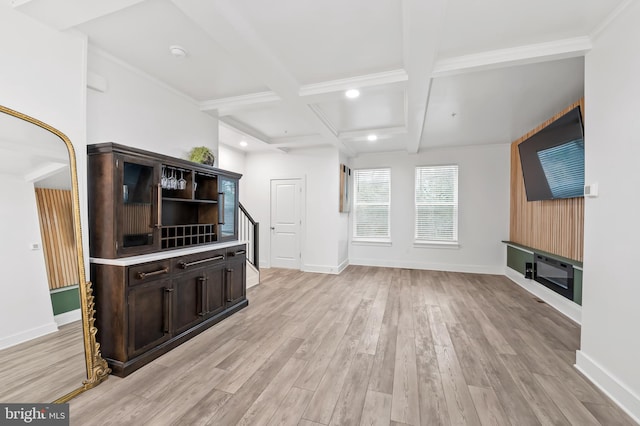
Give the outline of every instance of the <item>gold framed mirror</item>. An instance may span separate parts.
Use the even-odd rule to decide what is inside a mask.
[[[0,402],[41,403],[62,403],[95,386],[107,378],[110,371],[100,352],[100,346],[96,340],[95,311],[92,285],[86,278],[82,236],[76,156],[72,143],[62,132],[34,118],[0,105],[0,156],[4,162],[0,168],[0,179],[4,193],[0,193],[3,204],[3,242],[0,248],[6,273],[0,288],[3,300],[0,333],[0,356],[3,360],[0,370]],[[51,190],[51,205],[58,204],[60,210],[47,215],[44,208],[47,190]],[[56,315],[56,302],[74,305],[68,312]],[[67,189],[51,189],[35,183],[47,181],[49,185],[66,185]],[[68,290],[67,302],[59,302],[60,298],[53,296]],[[65,282],[57,275],[69,275]],[[68,381],[61,387],[62,376]],[[67,254],[60,254],[64,247]]]

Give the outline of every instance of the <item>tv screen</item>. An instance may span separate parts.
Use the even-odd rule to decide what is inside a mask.
[[[527,199],[529,201],[582,197],[584,192],[584,139],[580,108],[577,107],[518,145]]]

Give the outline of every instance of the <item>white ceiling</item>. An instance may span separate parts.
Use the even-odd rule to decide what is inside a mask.
[[[439,146],[508,143],[582,96],[584,81],[583,55],[590,49],[592,37],[629,3],[624,0],[541,0],[534,2],[455,0],[349,0],[282,0],[276,3],[257,0],[59,0],[54,5],[48,0],[15,0],[16,8],[62,31],[73,29],[88,34],[90,46],[106,52],[179,90],[200,104],[202,111],[221,117],[220,142],[237,147],[240,140],[250,142],[246,150],[282,150],[321,145],[335,146],[348,155],[388,151],[416,152]],[[169,52],[169,45],[181,45],[189,52],[186,58],[176,59]],[[360,88],[361,97],[351,100],[343,96],[347,88]],[[377,134],[378,141],[369,142],[366,135]]]

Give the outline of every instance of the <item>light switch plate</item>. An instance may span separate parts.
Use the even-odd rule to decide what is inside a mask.
[[[593,184],[585,185],[584,188],[584,196],[594,198],[598,196],[598,183],[591,183]]]

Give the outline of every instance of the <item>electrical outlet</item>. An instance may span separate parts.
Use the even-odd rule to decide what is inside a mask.
[[[38,243],[31,243],[30,245],[30,249],[34,251],[36,251],[40,249],[40,244]]]

